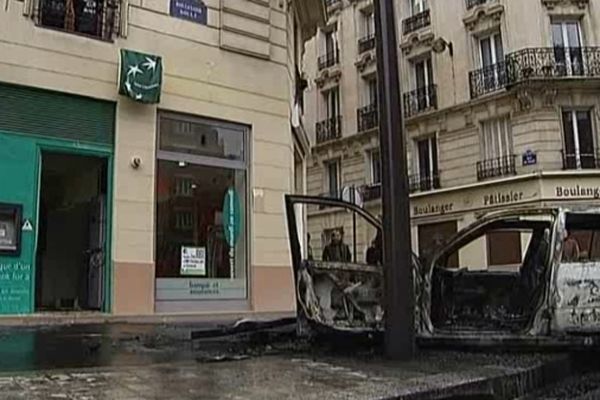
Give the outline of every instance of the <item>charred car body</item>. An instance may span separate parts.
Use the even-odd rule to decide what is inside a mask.
[[[412,257],[415,288],[415,326],[419,342],[426,345],[495,345],[499,343],[519,345],[578,346],[600,345],[600,209],[552,208],[537,209],[522,208],[488,214],[461,231],[425,258]],[[340,200],[303,196],[286,196],[286,206],[294,271],[299,322],[302,331],[332,331],[355,333],[376,333],[384,330],[383,294],[383,267],[381,261],[381,222],[361,207]],[[517,260],[509,265],[491,267],[480,257],[468,255],[485,243],[491,235],[518,235],[519,248],[506,248],[503,253],[513,253]],[[335,208],[339,215],[353,214],[353,236],[346,245],[340,227],[334,229],[306,224],[310,216],[326,208]],[[316,231],[322,231],[320,243],[316,252],[310,237]],[[310,227],[307,233],[299,232],[300,220]],[[314,255],[321,250],[323,258]]]

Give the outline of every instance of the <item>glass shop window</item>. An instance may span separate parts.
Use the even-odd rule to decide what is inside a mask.
[[[247,174],[245,147],[246,128],[237,126],[229,127],[203,120],[184,119],[180,121],[168,113],[168,117],[160,118],[160,147],[157,164],[156,270],[157,286],[157,301],[184,301],[208,299],[246,299],[247,253],[246,220]]]

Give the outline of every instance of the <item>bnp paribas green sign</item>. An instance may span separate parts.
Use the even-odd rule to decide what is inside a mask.
[[[119,93],[141,103],[159,103],[161,91],[163,66],[162,65],[162,57],[129,50],[122,49],[120,56],[120,66]]]
[[[235,189],[231,187],[227,190],[223,205],[223,222],[225,237],[226,241],[230,247],[235,247],[241,232],[242,226],[242,222],[241,205],[239,197]]]

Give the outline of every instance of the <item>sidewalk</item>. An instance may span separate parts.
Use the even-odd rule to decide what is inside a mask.
[[[454,353],[423,353],[416,360],[408,363],[393,363],[377,360],[359,362],[342,358],[294,356],[271,356],[232,362],[211,363],[182,362],[139,367],[117,367],[0,375],[0,400],[17,399],[39,400],[44,399],[113,400],[168,399],[188,400],[192,399],[259,400],[304,399],[308,400],[339,399],[363,400],[412,399],[447,399],[451,398],[492,399],[511,399],[524,394],[556,377],[555,374],[566,373],[568,359],[561,356],[508,356]]]
[[[384,360],[375,348],[338,340],[309,343],[295,338],[293,325],[267,331],[253,332],[220,338],[191,341],[191,333],[197,329],[216,328],[224,321],[206,321],[201,324],[100,324],[65,326],[0,328],[0,400],[24,399],[117,400],[176,399],[277,400],[282,399],[331,400],[446,399],[505,399],[513,399],[569,376],[572,372],[570,358],[560,354],[496,354],[430,351],[423,351],[411,362],[400,363]]]
[[[186,313],[173,314],[131,315],[120,315],[108,314],[97,312],[82,312],[56,312],[38,313],[16,316],[0,316],[0,329],[7,327],[38,326],[54,326],[77,325],[106,324],[211,324],[216,322],[223,323],[227,323],[241,318],[264,319],[274,319],[286,317],[295,316],[295,312],[279,313],[230,312],[185,314]]]

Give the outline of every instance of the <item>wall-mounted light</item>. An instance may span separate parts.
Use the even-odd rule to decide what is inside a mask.
[[[188,164],[184,161],[179,161],[178,164],[179,167],[182,168],[186,167],[187,165]]]
[[[452,42],[449,42],[445,40],[446,39],[440,37],[440,38],[435,39],[432,44],[432,48],[435,53],[441,53],[448,49],[449,54],[452,58],[453,56],[453,46]]]
[[[141,167],[142,161],[140,157],[133,157],[131,160],[131,166],[132,168],[137,170],[138,169]]]

